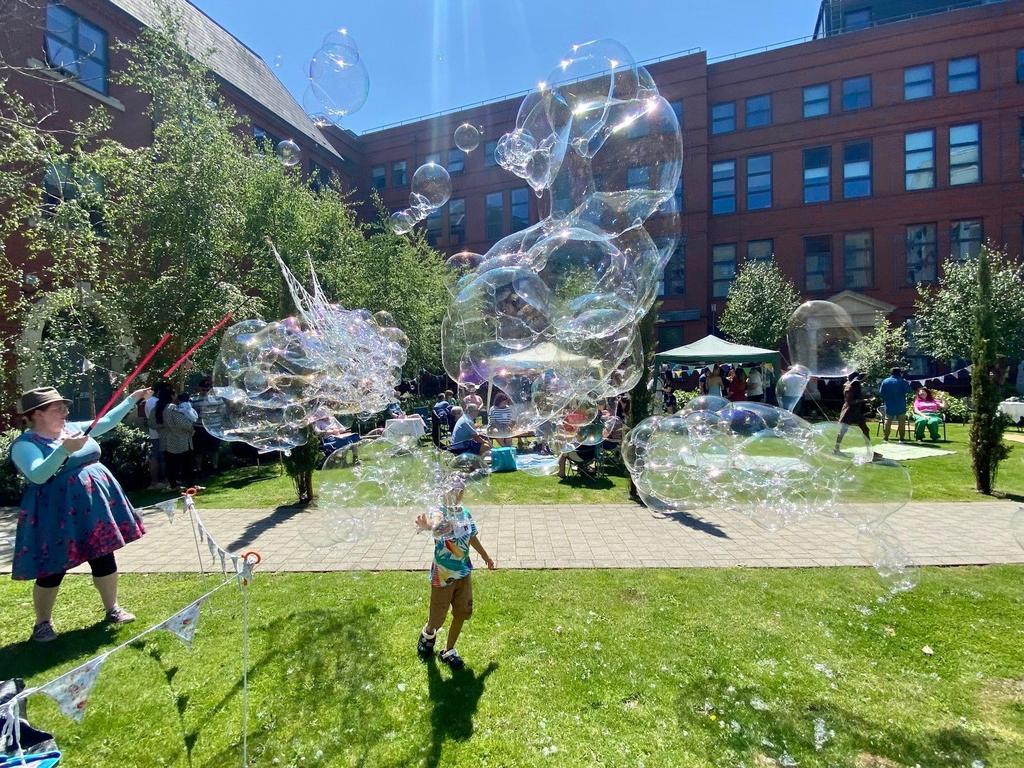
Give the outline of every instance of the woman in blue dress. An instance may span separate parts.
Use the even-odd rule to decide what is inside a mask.
[[[150,389],[137,390],[99,420],[89,436],[84,434],[89,422],[67,422],[69,402],[50,386],[24,392],[19,411],[29,428],[12,443],[11,460],[29,482],[21,503],[16,534],[12,576],[16,580],[36,579],[32,598],[37,619],[30,639],[41,642],[53,640],[57,635],[50,620],[60,584],[67,570],[89,561],[95,585],[100,594],[108,622],[125,624],[136,618],[117,604],[117,567],[113,552],[145,534],[144,525],[115,478],[99,460],[101,451],[93,436],[99,436],[116,426],[135,406],[152,394]]]

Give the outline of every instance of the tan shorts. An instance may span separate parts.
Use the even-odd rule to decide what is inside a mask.
[[[432,587],[430,601],[428,622],[429,626],[435,630],[443,625],[450,606],[454,617],[470,618],[473,608],[471,574],[442,587]]]

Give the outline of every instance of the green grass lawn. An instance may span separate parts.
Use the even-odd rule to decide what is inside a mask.
[[[596,482],[572,478],[560,482],[557,477],[534,477],[521,472],[491,475],[488,487],[475,503],[498,504],[605,504],[628,503],[628,481],[621,469]],[[920,459],[905,462],[913,484],[914,501],[973,501],[989,499],[975,492],[968,447],[968,427],[964,425],[948,425],[948,441],[935,444],[941,450],[954,451],[952,455]],[[293,485],[275,458],[261,467],[249,467],[228,471],[209,481],[200,501],[206,508],[270,508],[294,503],[296,498]],[[1000,467],[996,487],[1001,496],[1024,500],[1024,444],[1008,442],[1012,454]],[[130,494],[135,504],[144,505],[167,498],[167,492],[140,491]]]
[[[637,766],[674,768],[777,765],[764,759],[788,755],[803,768],[956,767],[1018,768],[1024,764],[1024,569],[1017,567],[926,569],[916,590],[883,602],[878,578],[869,569],[498,572],[475,575],[476,611],[458,644],[470,667],[460,675],[415,659],[415,637],[425,618],[428,588],[424,573],[278,575],[257,577],[252,590],[251,713],[249,743],[254,766],[503,766]],[[101,673],[81,725],[64,718],[44,695],[29,700],[30,720],[56,732],[69,766],[238,766],[240,645],[238,594],[227,587],[205,605],[192,651],[165,632],[112,656]],[[114,631],[96,623],[98,600],[86,577],[69,577],[57,606],[56,623],[64,636],[40,648],[22,642],[31,622],[30,587],[9,581],[1,583],[0,678],[20,674],[39,684],[184,606],[212,585],[193,576],[125,576],[121,601],[139,614],[139,624]]]

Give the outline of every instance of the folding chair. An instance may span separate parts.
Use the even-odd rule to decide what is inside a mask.
[[[886,411],[884,405],[880,405],[876,410],[877,419],[878,419],[876,426],[876,438],[881,434],[884,423],[886,416]]]
[[[601,444],[594,446],[581,446],[566,455],[566,475],[578,475],[592,480],[596,480],[603,476],[603,469],[601,461]]]

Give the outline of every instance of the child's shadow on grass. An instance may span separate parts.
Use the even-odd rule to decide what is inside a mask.
[[[469,668],[453,672],[451,677],[446,679],[442,676],[435,658],[431,658],[427,663],[429,697],[433,703],[431,718],[431,746],[426,762],[427,768],[435,768],[439,765],[444,742],[448,740],[464,741],[470,738],[473,732],[473,719],[484,691],[485,679],[499,667],[494,661],[479,675]]]

